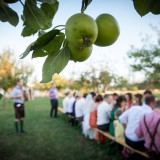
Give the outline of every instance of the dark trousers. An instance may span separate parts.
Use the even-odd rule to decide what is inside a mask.
[[[160,160],[160,152],[158,153],[154,151],[151,151],[147,149],[147,153],[149,156],[151,160]]]
[[[83,120],[83,116],[81,117],[76,117],[76,120],[82,122]]]
[[[104,125],[100,125],[96,126],[99,127],[97,128],[103,131],[109,131],[109,124],[102,124]]]
[[[78,125],[78,121],[76,120],[75,115],[74,113],[69,113],[67,114],[73,117],[70,118],[70,122],[72,126],[77,126]]]
[[[78,126],[78,121],[76,119],[72,118],[71,121],[71,125],[74,126]]]
[[[53,115],[53,111],[54,109],[54,117],[57,117],[57,113],[58,105],[58,100],[56,99],[51,99],[51,104],[50,117],[52,117]]]
[[[19,120],[24,118],[25,116],[24,104],[18,103],[14,103],[15,117],[15,118]]]
[[[129,139],[125,136],[126,143],[133,148],[141,151],[145,151],[144,142],[145,141],[141,141],[135,142]]]

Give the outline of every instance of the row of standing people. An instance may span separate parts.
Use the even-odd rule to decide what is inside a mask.
[[[82,131],[85,136],[91,139],[105,141],[104,137],[95,132],[93,128],[99,128],[100,130],[109,132],[113,136],[120,139],[121,141],[125,141],[128,145],[138,150],[143,151],[147,149],[149,155],[155,159],[159,158],[160,154],[160,100],[156,101],[150,90],[146,90],[143,95],[141,94],[135,94],[132,100],[132,93],[127,93],[123,95],[118,96],[116,93],[112,94],[107,94],[102,97],[102,95],[97,95],[93,91],[86,96],[82,96],[80,93],[76,92],[72,95],[70,94],[70,90],[65,90],[65,97],[63,101],[63,106],[65,114],[70,114],[75,117],[78,121],[82,121]],[[123,154],[126,155],[128,151],[125,149],[122,150]]]

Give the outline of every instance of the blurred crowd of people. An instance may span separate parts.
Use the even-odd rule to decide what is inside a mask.
[[[138,93],[139,94],[132,95],[131,93],[127,93],[124,95],[119,95],[115,93],[111,94],[106,94],[103,96],[94,92],[92,92],[83,95],[79,92],[75,92],[72,94],[70,90],[66,88],[65,93],[65,97],[63,100],[63,109],[66,114],[75,117],[70,119],[71,126],[75,126],[82,123],[82,132],[84,136],[94,140],[104,143],[106,142],[106,137],[103,136],[95,131],[94,128],[97,128],[103,131],[108,132],[113,136],[121,141],[126,143],[133,148],[142,151],[146,151],[152,159],[156,160],[160,159],[160,100],[156,99],[150,90],[146,90],[143,95]],[[125,148],[122,149],[122,154],[126,157],[131,156],[130,152]]]
[[[150,90],[146,90],[143,95],[138,93],[134,95],[131,93],[127,93],[123,95],[119,95],[115,93],[111,94],[107,94],[103,95],[92,92],[83,95],[79,92],[72,93],[69,88],[64,91],[65,97],[63,100],[63,110],[70,118],[69,122],[73,126],[82,125],[82,132],[86,138],[97,141],[102,143],[106,143],[106,137],[96,132],[95,128],[99,128],[98,129],[108,133],[123,143],[126,143],[133,148],[142,151],[146,151],[152,160],[160,160],[160,100],[155,97]],[[17,79],[15,86],[10,94],[10,98],[13,99],[15,115],[15,128],[17,135],[25,134],[24,130],[23,123],[25,115],[24,102],[28,100],[24,88],[22,79]],[[52,87],[49,91],[50,100],[51,104],[50,116],[52,119],[54,111],[54,118],[57,118],[58,100],[58,91],[54,82]],[[122,153],[126,157],[130,157],[132,154],[128,149],[124,148],[120,148]]]

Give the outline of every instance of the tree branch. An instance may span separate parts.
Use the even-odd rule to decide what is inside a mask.
[[[19,1],[22,5],[23,6],[24,6],[23,2],[20,0]]]

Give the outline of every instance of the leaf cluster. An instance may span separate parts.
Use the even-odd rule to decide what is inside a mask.
[[[65,37],[64,33],[57,29],[52,29],[52,30],[39,36],[36,41],[30,44],[27,48],[21,55],[21,56],[19,57],[24,58],[32,51],[32,58],[42,57],[47,56],[47,57],[43,65],[42,74],[42,81],[40,82],[45,83],[49,82],[52,80],[52,76],[56,73],[60,73],[65,67],[68,63],[70,59],[70,52],[66,43],[65,42]]]
[[[47,56],[43,66],[42,73],[42,81],[40,82],[46,83],[52,80],[52,76],[56,73],[60,73],[65,67],[68,63],[70,59],[70,51],[67,45],[65,38],[65,34],[60,30],[55,28],[50,30],[51,31],[46,32],[46,30],[51,28],[53,19],[58,9],[59,5],[58,0],[24,0],[26,1],[18,0],[0,0],[0,21],[4,22],[8,22],[12,25],[16,27],[19,22],[19,16],[15,10],[11,8],[12,3],[18,3],[22,4],[22,8],[23,12],[20,16],[23,23],[23,29],[21,34],[23,37],[30,36],[36,33],[38,33],[39,36],[36,41],[32,42],[21,55],[20,57],[25,58],[32,51],[32,58],[42,57]],[[141,16],[143,16],[150,12],[154,14],[160,14],[160,0],[133,0],[133,3],[136,10]],[[87,8],[91,4],[92,0],[82,0],[81,12],[83,13]],[[140,67],[142,66],[136,66],[133,68]]]
[[[58,9],[59,3],[57,0],[25,0],[24,4],[21,0],[0,0],[0,20],[3,22],[9,22],[11,25],[16,26],[18,25],[20,19],[17,12],[13,10],[10,6],[11,4],[9,3],[21,3],[23,8],[23,13],[20,15],[23,22],[23,29],[21,35],[25,37],[36,33],[39,31],[49,29],[52,25],[52,21]]]

